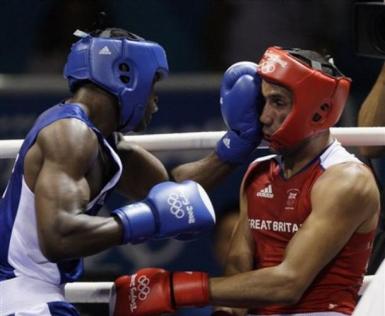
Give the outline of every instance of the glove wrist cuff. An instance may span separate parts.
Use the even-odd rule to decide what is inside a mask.
[[[203,272],[174,272],[172,275],[172,289],[173,287],[175,306],[178,307],[197,307],[204,306],[209,304],[208,274]]]
[[[236,133],[232,130],[228,130],[225,134],[217,143],[216,152],[220,160],[234,164],[241,164],[245,162],[249,156],[255,149],[259,141],[260,140],[256,137],[255,141],[249,141],[242,138]]]
[[[123,228],[123,237],[122,244],[131,243],[139,243],[147,240],[152,237],[156,229],[154,216],[150,208],[147,204],[142,202],[138,202],[116,209],[112,211],[112,215],[118,217],[122,224]]]

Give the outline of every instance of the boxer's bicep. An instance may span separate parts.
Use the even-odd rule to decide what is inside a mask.
[[[37,144],[40,148],[43,157],[41,166],[36,179],[34,188],[37,222],[39,241],[42,250],[49,253],[53,248],[57,248],[61,241],[61,237],[71,231],[72,222],[68,224],[69,215],[77,214],[82,212],[90,199],[90,188],[85,176],[93,163],[97,155],[98,147],[94,137],[85,127],[83,123],[73,122],[69,120],[64,120],[59,123],[44,129],[37,139]]]
[[[354,233],[359,232],[366,233],[374,230],[379,206],[378,191],[370,173],[364,166],[356,164],[347,164],[343,166],[339,166],[325,172],[314,185],[311,196],[312,211],[299,230],[292,238],[286,249],[284,259],[281,266],[287,273],[295,274],[296,283],[301,293],[305,290],[317,275],[341,250],[347,243]]]

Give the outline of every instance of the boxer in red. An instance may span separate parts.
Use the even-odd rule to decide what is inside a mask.
[[[272,46],[264,54],[258,66],[251,63],[239,63],[232,66],[225,74],[221,95],[222,112],[226,122],[248,113],[239,113],[238,103],[241,95],[254,95],[259,119],[255,123],[275,154],[260,158],[251,164],[244,177],[240,192],[240,219],[233,238],[224,277],[210,278],[203,272],[170,272],[160,269],[143,269],[131,276],[124,276],[116,280],[116,294],[113,298],[115,316],[132,315],[157,315],[163,312],[173,312],[177,307],[211,305],[223,306],[216,311],[215,315],[309,315],[314,316],[351,315],[356,305],[360,286],[362,282],[370,252],[379,212],[379,193],[370,170],[353,155],[348,152],[331,136],[329,128],[336,124],[342,112],[349,93],[350,79],[346,77],[327,59],[315,52],[297,49],[288,50]],[[249,85],[244,82],[251,76],[255,85]],[[231,141],[222,141],[231,147]]]

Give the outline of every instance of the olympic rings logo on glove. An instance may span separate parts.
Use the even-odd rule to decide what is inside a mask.
[[[138,298],[142,301],[146,300],[151,291],[150,287],[149,286],[150,282],[149,278],[143,275],[138,278],[138,284],[137,289],[139,293],[138,294]]]
[[[184,217],[185,215],[185,211],[182,207],[187,206],[187,208],[192,208],[189,201],[185,195],[181,192],[177,193],[173,192],[173,193],[169,194],[167,201],[170,207],[170,211],[176,218],[180,219]]]

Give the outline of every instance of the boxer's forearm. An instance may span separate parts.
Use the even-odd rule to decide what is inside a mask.
[[[200,160],[194,162],[183,164],[173,169],[171,172],[172,177],[178,182],[182,181],[186,179],[191,179],[199,183],[206,189],[210,189],[218,184],[228,175],[235,169],[235,166],[224,162],[219,159],[215,153],[213,153],[208,156]]]
[[[101,217],[91,216],[84,214],[75,215],[66,213],[62,213],[63,216],[57,218],[56,224],[47,235],[40,231],[39,243],[43,253],[49,260],[54,262],[64,260],[72,259],[92,255],[98,253],[111,247],[121,244],[122,236],[122,227],[118,220],[114,217]]]
[[[284,273],[277,267],[268,268],[251,271],[234,275],[234,276],[215,278],[211,278],[209,283],[210,299],[211,304],[232,307],[238,307],[251,308],[274,304],[290,305],[296,303],[300,297],[302,292],[297,289],[296,282],[291,276]]]

